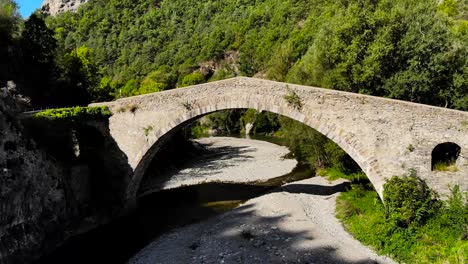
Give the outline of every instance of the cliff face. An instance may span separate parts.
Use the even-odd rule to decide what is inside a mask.
[[[112,218],[121,213],[123,203],[120,198],[125,189],[126,179],[118,176],[129,174],[119,170],[117,162],[122,155],[113,141],[106,126],[96,122],[96,127],[85,125],[75,127],[66,123],[62,124],[50,123],[32,118],[18,119],[22,109],[8,88],[0,88],[0,264],[27,263],[50,252],[71,236],[85,231],[107,222]],[[80,137],[78,158],[72,146],[67,145],[70,135],[76,135]],[[97,129],[102,127],[103,132]]]
[[[16,119],[19,108],[6,88],[1,88],[0,93],[0,263],[19,263],[27,261],[28,257],[34,256],[39,250],[43,249],[45,240],[50,240],[50,235],[57,232],[58,223],[70,216],[69,205],[66,201],[63,181],[64,169],[47,158],[45,153],[36,149],[34,142],[23,137],[21,126]]]
[[[80,5],[81,5],[89,1],[90,0],[44,0],[43,4],[42,5],[42,10],[49,13],[54,16],[60,13],[66,12],[69,11],[76,11]]]

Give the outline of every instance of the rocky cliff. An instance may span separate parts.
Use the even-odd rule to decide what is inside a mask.
[[[66,193],[62,176],[64,172],[63,168],[48,158],[45,153],[37,149],[33,141],[23,137],[22,128],[17,119],[20,108],[6,88],[1,88],[0,93],[0,263],[20,263],[27,262],[28,258],[37,254],[45,246],[44,241],[58,239],[53,237],[60,233],[58,229],[59,223],[70,216],[70,204],[65,200]]]
[[[0,264],[21,263],[28,263],[50,252],[71,236],[85,231],[107,222],[114,217],[121,214],[123,193],[126,185],[125,178],[119,179],[119,175],[128,175],[128,172],[121,172],[117,163],[121,154],[109,135],[105,125],[95,121],[95,126],[48,122],[35,118],[19,118],[22,110],[17,98],[13,94],[15,89],[0,88]],[[78,141],[70,140],[75,136]],[[102,127],[102,133],[96,127]],[[75,148],[79,148],[78,155]]]
[[[80,5],[81,5],[89,1],[90,0],[44,0],[43,4],[42,5],[42,10],[45,12],[49,13],[54,16],[60,13],[66,12],[69,11],[76,11]]]

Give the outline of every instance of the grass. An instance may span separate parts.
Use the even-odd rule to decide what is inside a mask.
[[[329,180],[332,181],[339,179],[346,179],[351,181],[352,182],[358,182],[367,181],[367,176],[361,171],[349,174],[348,174],[344,172],[339,168],[335,167],[331,167],[331,168],[322,169],[318,170],[317,174],[320,176],[325,177]]]
[[[458,170],[458,168],[455,163],[453,163],[439,162],[435,164],[433,168],[434,171],[438,171],[453,172],[457,172]]]
[[[401,228],[392,221],[387,213],[386,209],[379,199],[377,194],[370,186],[358,185],[353,185],[352,189],[348,192],[341,194],[337,201],[337,216],[342,222],[346,229],[356,238],[365,244],[369,245],[381,254],[389,255],[399,262],[406,263],[468,263],[468,202],[466,194],[462,194],[457,187],[452,190],[452,195],[448,201],[440,202],[431,217],[423,225],[411,225],[406,228]]]

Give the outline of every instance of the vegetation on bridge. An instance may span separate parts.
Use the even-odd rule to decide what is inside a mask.
[[[50,120],[57,120],[71,122],[77,122],[89,120],[99,120],[108,119],[112,114],[110,110],[105,106],[100,107],[81,107],[65,108],[51,109],[36,113],[33,117],[40,119],[42,118]]]

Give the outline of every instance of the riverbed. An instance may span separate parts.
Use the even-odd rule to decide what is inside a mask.
[[[335,207],[337,195],[350,187],[349,182],[342,180],[331,182],[321,177],[312,177],[310,170],[307,179],[289,179],[288,183],[269,190],[266,194],[250,199],[237,208],[198,223],[178,228],[171,232],[162,235],[134,256],[129,262],[137,264],[156,263],[374,263],[394,263],[391,259],[379,256],[350,236],[335,217]],[[195,142],[214,152],[195,163],[191,163],[175,173],[170,179],[161,185],[162,189],[176,188],[185,185],[195,185],[203,182],[248,183],[264,184],[281,175],[287,175],[298,163],[294,160],[284,158],[289,151],[286,147],[262,141],[240,138],[219,137],[199,139]],[[228,201],[220,201],[219,205],[224,203]],[[226,197],[219,200],[230,200]]]
[[[43,258],[37,263],[247,263],[395,263],[390,259],[378,256],[371,250],[352,238],[343,228],[335,217],[335,202],[338,195],[349,188],[349,183],[343,180],[332,182],[320,177],[315,177],[312,171],[306,167],[297,165],[286,147],[262,141],[237,138],[210,138],[196,141],[205,150],[204,154],[158,180],[159,190],[140,197],[138,209],[130,215],[115,220],[109,224],[73,238],[51,255]]]
[[[156,191],[178,188],[184,186],[191,186],[204,183],[211,183],[215,182],[222,183],[264,183],[270,180],[290,173],[297,165],[297,161],[291,157],[286,157],[290,151],[286,146],[282,146],[265,141],[230,137],[211,137],[193,140],[198,147],[204,150],[203,155],[185,164],[181,167],[164,175],[157,175],[144,182],[139,196],[143,196]]]

